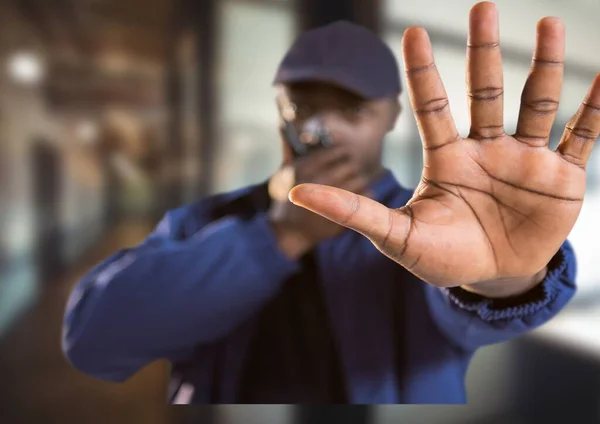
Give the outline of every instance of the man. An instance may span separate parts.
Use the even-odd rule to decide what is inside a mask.
[[[118,252],[94,268],[75,288],[66,311],[63,348],[72,364],[90,376],[122,382],[146,364],[163,357],[171,361],[174,385],[194,403],[465,403],[464,376],[470,359],[478,347],[514,338],[548,321],[564,307],[575,291],[575,257],[566,239],[579,213],[585,188],[585,165],[600,128],[600,79],[596,79],[577,115],[569,123],[557,151],[548,150],[548,139],[557,108],[562,81],[564,30],[559,20],[550,17],[539,22],[537,46],[522,100],[516,135],[510,136],[503,131],[502,74],[496,9],[492,3],[480,3],[471,10],[467,84],[472,122],[469,139],[458,136],[425,30],[410,27],[402,40],[409,94],[424,145],[425,163],[422,180],[414,192],[401,187],[381,163],[382,139],[394,126],[399,110],[397,100],[400,89],[397,66],[390,49],[366,30],[342,21],[302,34],[282,61],[275,82],[294,115],[293,126],[302,134],[307,122],[317,117],[328,130],[334,145],[297,158],[285,142],[283,167],[269,182],[208,198],[169,212],[143,244]],[[295,170],[291,202],[276,195],[291,166]]]

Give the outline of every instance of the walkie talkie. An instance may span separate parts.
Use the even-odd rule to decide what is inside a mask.
[[[293,122],[296,114],[295,106],[288,102],[284,95],[279,95],[277,98],[278,109],[283,123],[284,138],[291,148],[295,156],[304,156],[315,150],[329,147],[333,144],[329,132],[318,118],[312,118],[304,124],[300,135]]]

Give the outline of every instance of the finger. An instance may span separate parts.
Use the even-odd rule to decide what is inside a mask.
[[[596,77],[578,111],[571,119],[567,125],[557,148],[557,152],[563,156],[568,161],[576,165],[584,168],[591,154],[594,145],[600,133],[600,73]]]
[[[434,61],[430,40],[425,30],[421,28],[411,27],[405,31],[403,39],[403,53],[409,96],[425,150],[439,148],[460,139],[450,109],[447,95]]]
[[[477,139],[488,139],[504,135],[503,114],[503,77],[502,62],[499,39],[498,13],[494,3],[482,2],[472,8],[470,14],[469,33],[467,47],[467,91],[471,122],[469,137]]]
[[[538,23],[536,46],[529,75],[525,84],[522,95],[520,111],[515,138],[530,145],[539,146],[547,146],[550,134],[558,108],[563,77],[565,46],[565,31],[564,26],[558,18],[544,18]]]
[[[305,208],[326,218],[338,224],[358,232],[371,240],[381,251],[389,256],[394,256],[399,262],[398,253],[406,241],[410,224],[410,218],[405,214],[397,210],[393,210],[367,197],[362,196],[337,188],[313,184],[304,184],[294,187],[289,196],[292,203]]]

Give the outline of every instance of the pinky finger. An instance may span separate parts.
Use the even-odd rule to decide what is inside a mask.
[[[578,111],[568,122],[557,148],[557,152],[564,157],[564,159],[580,167],[585,168],[592,151],[594,145],[600,133],[600,73],[596,77]]]

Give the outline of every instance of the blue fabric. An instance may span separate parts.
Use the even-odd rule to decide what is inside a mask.
[[[298,270],[299,264],[288,259],[278,250],[264,211],[258,209],[260,190],[254,186],[216,196],[168,212],[152,234],[140,245],[121,250],[105,260],[83,277],[71,294],[64,319],[63,350],[72,365],[87,374],[109,381],[124,381],[142,367],[156,359],[165,358],[173,362],[173,377],[194,387],[193,403],[235,403],[248,349],[261,307],[278,292],[283,281]],[[323,289],[350,402],[357,404],[418,403],[466,403],[464,380],[470,358],[478,347],[511,339],[545,323],[565,306],[575,292],[576,261],[570,243],[565,242],[550,264],[550,272],[538,288],[539,296],[531,301],[505,307],[490,299],[465,297],[456,289],[440,289],[424,283],[383,255],[365,238],[350,230],[319,245],[317,251]],[[390,172],[373,186],[378,200],[391,207],[401,207],[413,194],[399,185]]]

